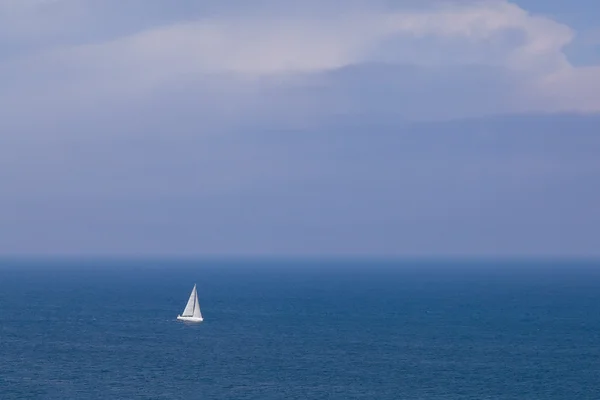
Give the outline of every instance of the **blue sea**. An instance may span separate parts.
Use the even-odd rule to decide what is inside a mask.
[[[600,400],[600,263],[579,261],[470,261],[286,260],[133,260],[72,260],[0,261],[0,400],[23,399],[248,399],[507,400]],[[175,319],[183,309],[195,282],[198,286],[198,294],[205,321],[200,324],[185,324]]]

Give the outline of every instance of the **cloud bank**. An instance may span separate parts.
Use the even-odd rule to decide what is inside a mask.
[[[472,103],[465,103],[465,109],[482,101],[492,102],[499,112],[559,111],[600,112],[600,66],[576,67],[565,56],[564,49],[573,39],[575,32],[569,27],[544,16],[534,15],[509,1],[405,2],[392,7],[384,2],[311,2],[301,5],[260,2],[253,9],[238,2],[208,2],[204,8],[185,2],[178,6],[155,0],[129,3],[111,2],[98,3],[72,0],[25,1],[4,1],[0,10],[0,42],[6,50],[0,66],[0,80],[5,89],[0,97],[4,120],[24,119],[34,110],[42,117],[74,112],[92,112],[100,106],[138,103],[173,87],[192,87],[201,104],[203,100],[226,107],[234,103],[241,116],[269,113],[273,106],[301,110],[302,117],[321,109],[323,92],[328,100],[326,106],[344,112],[356,112],[357,103],[348,100],[332,72],[346,68],[376,63],[399,66],[396,77],[390,74],[390,84],[403,79],[414,80],[404,67],[411,66],[430,72],[429,83],[441,75],[446,81],[459,78],[465,93],[481,84],[479,79],[451,75],[460,68],[488,67],[487,80],[502,82],[503,87],[481,95]],[[434,87],[430,84],[426,89],[432,99],[444,94],[445,86]],[[124,11],[139,12],[144,23],[136,22],[134,15],[122,16]],[[378,77],[363,69],[359,78],[366,81]],[[158,18],[161,10],[179,8],[181,15],[172,9],[165,18]],[[453,102],[461,101],[460,92],[454,92]],[[300,108],[299,96],[308,110]],[[408,99],[412,93],[398,93]],[[320,107],[311,107],[313,100]],[[208,114],[214,115],[216,105]]]

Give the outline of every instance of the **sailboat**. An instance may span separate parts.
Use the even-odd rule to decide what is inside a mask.
[[[197,296],[196,283],[193,288],[185,308],[182,314],[177,316],[177,319],[190,322],[202,322],[203,318],[200,309]]]

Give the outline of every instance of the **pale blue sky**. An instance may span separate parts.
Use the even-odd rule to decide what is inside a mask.
[[[225,255],[365,255],[600,256],[600,46],[600,2],[590,1],[400,1],[378,0],[241,1],[91,0],[0,0],[0,177],[0,254]]]

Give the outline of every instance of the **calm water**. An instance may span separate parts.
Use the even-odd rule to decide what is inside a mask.
[[[446,263],[403,263],[235,262],[56,262],[6,262],[0,263],[0,399],[425,399],[429,400],[490,399],[600,400],[600,263]],[[182,311],[194,283],[198,284],[199,299],[206,322],[189,326],[174,319]]]

